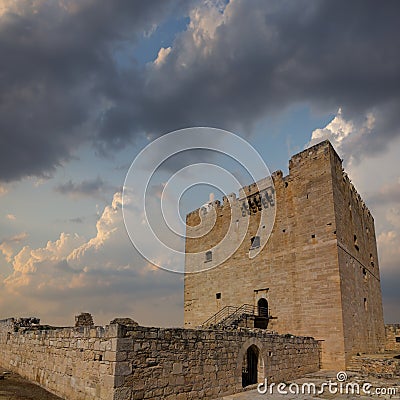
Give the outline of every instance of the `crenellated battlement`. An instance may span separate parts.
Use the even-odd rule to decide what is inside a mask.
[[[209,202],[187,214],[186,219],[188,226],[192,226],[190,222],[197,221],[199,217],[204,218],[211,217],[215,213],[219,214],[238,207],[242,208],[242,216],[254,214],[264,208],[275,205],[274,194],[275,194],[274,183],[275,179],[283,177],[282,171],[276,171],[269,177],[264,178],[258,181],[239,189],[238,194],[233,193],[223,196],[222,201],[216,200]]]

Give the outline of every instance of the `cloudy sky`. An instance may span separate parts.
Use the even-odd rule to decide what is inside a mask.
[[[377,231],[386,322],[400,322],[400,166],[400,1],[339,0],[297,1],[276,0],[188,1],[152,0],[0,0],[0,317],[38,315],[43,322],[68,325],[79,311],[91,311],[97,324],[107,323],[116,316],[130,316],[146,325],[181,325],[183,318],[183,284],[181,276],[154,268],[135,251],[126,233],[121,213],[121,189],[132,159],[153,139],[173,130],[193,126],[211,126],[233,131],[249,141],[260,153],[272,170],[282,169],[286,173],[289,156],[324,138],[330,138],[343,159],[349,175],[374,215]]]

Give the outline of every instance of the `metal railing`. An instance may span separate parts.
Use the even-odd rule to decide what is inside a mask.
[[[201,326],[204,327],[215,325],[219,324],[220,322],[236,311],[239,307],[231,306],[226,306],[212,316],[204,322]]]
[[[234,306],[226,306],[219,311],[204,322],[200,327],[221,327],[236,326],[244,319],[248,317],[254,317],[258,316],[262,317],[269,318],[267,308],[256,307],[253,305],[248,304],[244,304],[238,307]]]

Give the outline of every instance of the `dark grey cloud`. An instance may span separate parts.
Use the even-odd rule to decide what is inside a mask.
[[[69,0],[65,2],[44,1],[34,5],[30,2],[17,1],[20,13],[15,13],[12,8],[0,16],[0,130],[0,181],[17,180],[26,176],[48,176],[62,163],[69,160],[79,145],[96,137],[96,121],[101,118],[102,104],[108,101],[105,86],[110,86],[109,92],[125,85],[124,78],[120,74],[114,52],[124,43],[134,43],[142,32],[148,29],[171,11],[171,1],[157,0],[149,1],[117,0],[109,2],[90,0],[77,1]],[[130,90],[135,91],[140,72],[132,71],[130,81]],[[67,5],[71,8],[66,10],[63,5]]]
[[[99,137],[104,143],[117,145],[130,137],[129,131],[111,129],[121,123],[128,128],[158,134],[171,130],[193,125],[209,125],[231,129],[240,129],[250,132],[258,120],[273,113],[278,113],[294,103],[305,102],[318,109],[332,111],[342,107],[344,119],[363,120],[367,112],[373,112],[376,118],[376,125],[355,148],[361,153],[382,150],[390,139],[399,134],[398,113],[400,106],[400,56],[398,50],[400,43],[400,4],[396,1],[388,1],[383,7],[375,1],[325,1],[315,2],[261,1],[237,1],[228,6],[225,19],[216,29],[211,38],[202,35],[201,25],[179,35],[164,64],[144,72],[146,78],[142,93],[127,92],[125,87],[114,99],[113,106],[104,115]],[[202,13],[207,18],[207,6]]]
[[[84,180],[81,182],[75,183],[71,180],[69,180],[65,183],[56,186],[54,190],[59,193],[64,195],[68,195],[74,197],[79,197],[86,196],[95,197],[102,196],[110,191],[116,191],[118,188],[113,187],[99,177],[95,179]],[[74,222],[79,222],[78,220]]]
[[[400,302],[400,292],[399,288],[400,276],[400,261],[398,260],[396,264],[396,269],[390,270],[385,270],[381,271],[381,285],[382,289],[383,303],[385,314],[385,323],[397,323],[400,319],[400,310],[399,306]]]
[[[208,37],[197,20],[192,20],[193,26],[178,35],[164,64],[157,67],[150,65],[142,67],[133,63],[128,67],[120,68],[115,55],[122,46],[132,47],[140,34],[174,13],[181,16],[195,3],[159,1],[146,2],[127,0],[108,2],[85,0],[72,12],[67,12],[51,1],[39,7],[39,12],[27,11],[24,15],[6,14],[0,19],[0,51],[2,55],[0,81],[0,180],[10,181],[31,175],[42,176],[50,173],[60,164],[70,159],[78,145],[89,140],[102,152],[109,152],[123,147],[141,133],[149,133],[156,136],[171,130],[196,125],[210,125],[227,129],[239,129],[250,132],[259,119],[299,102],[305,102],[318,109],[331,111],[341,106],[344,118],[361,119],[370,111],[376,115],[375,126],[356,147],[360,153],[383,150],[392,138],[399,135],[400,80],[400,3],[396,0],[387,0],[384,5],[374,0],[328,0],[315,2],[271,0],[237,1],[227,6],[224,19]],[[198,2],[199,14],[210,23],[206,2]]]

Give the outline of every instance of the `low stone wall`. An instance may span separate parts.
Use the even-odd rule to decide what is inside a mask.
[[[400,359],[393,358],[396,353],[391,354],[369,355],[353,356],[353,363],[357,366],[356,371],[364,375],[372,376],[380,378],[387,378],[387,379],[399,377],[400,375]]]
[[[13,332],[9,325],[6,331],[6,324],[2,324],[0,336],[0,365],[38,384],[61,397],[71,400],[110,400],[114,399],[114,386],[115,354],[118,326],[114,326],[90,328],[68,328],[53,330],[38,330],[19,332]]]
[[[0,324],[0,364],[39,384],[58,395],[69,400],[78,400],[187,399],[212,399],[242,391],[243,371],[247,370],[249,347],[253,355],[253,369],[257,369],[255,383],[267,380],[277,382],[295,378],[319,369],[320,357],[319,343],[312,338],[308,338],[270,334],[262,330],[241,329],[229,331],[214,331],[153,328],[115,324],[104,327],[80,327],[41,331],[40,329],[14,333],[9,324]]]
[[[400,353],[400,324],[392,324],[390,325],[385,325],[386,341],[386,343],[385,350],[390,351],[399,351]]]
[[[264,378],[276,382],[295,378],[319,369],[319,344],[314,339],[270,334],[265,331],[256,329],[252,330],[212,331],[180,329],[169,329],[137,327],[125,333],[125,338],[118,339],[117,350],[117,359],[121,360],[116,371],[116,394],[118,399],[212,399],[242,391],[242,374],[246,361],[247,350],[251,345],[257,354],[258,382],[264,382]]]

